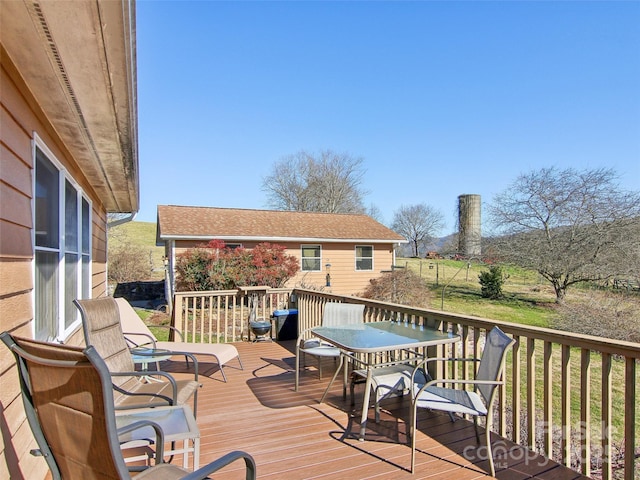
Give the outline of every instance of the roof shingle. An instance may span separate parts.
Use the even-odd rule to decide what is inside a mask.
[[[405,243],[405,238],[365,214],[339,214],[304,212],[221,208],[166,205],[158,205],[158,240],[185,238],[229,238],[279,241],[290,240],[358,240],[394,242]]]

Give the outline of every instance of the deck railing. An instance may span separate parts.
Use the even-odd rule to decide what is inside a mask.
[[[173,310],[172,315],[174,326],[184,334],[186,341],[201,343],[229,343],[252,339],[248,323],[250,308],[249,296],[241,290],[230,290],[191,292],[178,292],[174,294]],[[285,308],[289,305],[289,297],[292,289],[270,289],[254,293],[257,297],[257,319],[269,320],[274,310]]]
[[[605,480],[616,478],[633,479],[639,470],[636,449],[639,444],[636,427],[640,419],[640,410],[636,400],[640,371],[637,367],[640,356],[640,344],[565,332],[427,309],[422,309],[354,297],[340,296],[309,290],[297,289],[293,291],[281,289],[265,292],[260,304],[262,318],[268,318],[273,310],[293,306],[298,308],[298,331],[320,324],[324,305],[328,302],[361,303],[365,305],[365,321],[393,320],[459,333],[463,342],[428,353],[458,357],[479,356],[486,332],[496,325],[517,340],[508,359],[504,386],[501,390],[494,429],[500,436],[562,463],[588,476],[597,476]],[[236,290],[221,292],[198,292],[178,293],[175,297],[175,325],[190,333],[194,341],[237,341],[248,338],[248,309]],[[469,377],[473,374],[465,368],[460,367],[445,371],[433,372],[441,378]]]

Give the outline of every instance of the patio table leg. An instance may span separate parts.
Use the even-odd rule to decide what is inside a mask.
[[[370,361],[367,361],[367,376],[365,384],[364,396],[362,410],[360,426],[359,441],[364,441],[365,439],[366,424],[368,415],[368,407],[370,399],[370,395],[372,379],[372,370],[370,365]]]
[[[340,372],[341,369],[345,363],[344,360],[344,355],[342,352],[340,356],[340,361],[338,367],[335,372],[333,376],[321,398],[319,403],[323,403],[325,398],[329,391],[333,383],[337,377]]]

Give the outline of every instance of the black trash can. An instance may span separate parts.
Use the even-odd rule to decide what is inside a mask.
[[[276,336],[277,340],[293,340],[297,339],[298,333],[298,309],[283,309],[273,311],[273,316],[276,322]]]

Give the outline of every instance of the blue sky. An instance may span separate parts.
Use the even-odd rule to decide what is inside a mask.
[[[400,206],[424,203],[441,211],[447,224],[440,234],[453,232],[458,194],[480,194],[484,206],[523,173],[545,167],[614,168],[624,189],[640,191],[640,1],[397,1],[259,1],[137,1],[137,36],[141,207],[136,220],[155,222],[158,203],[241,208],[268,208],[262,182],[278,160],[302,150],[314,153],[326,149],[363,158],[365,204],[377,206],[386,225]]]

